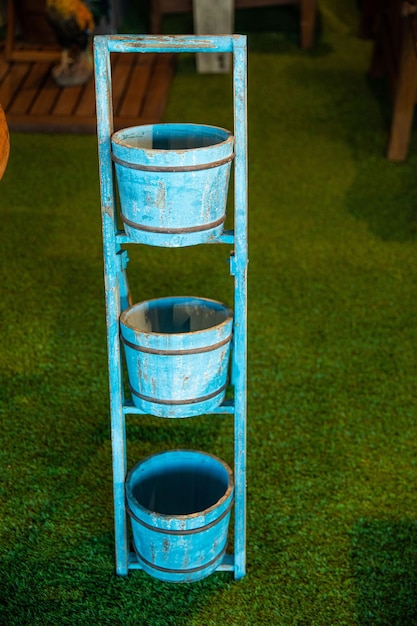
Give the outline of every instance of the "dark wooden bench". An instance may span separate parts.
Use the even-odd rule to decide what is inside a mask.
[[[46,18],[46,0],[15,0],[8,2],[8,9],[6,39],[6,57],[8,61],[20,61],[24,62],[39,61],[55,61],[60,58],[61,52],[57,44],[55,35]],[[18,23],[20,35],[16,41],[16,27]]]
[[[299,5],[300,9],[300,31],[301,47],[308,48],[313,47],[317,9],[317,0],[235,0],[235,8],[238,9],[262,7],[282,5]],[[167,14],[183,13],[192,12],[193,7],[192,0],[151,0],[151,10],[150,29],[153,34],[161,34],[161,28],[163,16]]]
[[[374,41],[373,52],[370,67],[370,75],[376,77],[386,75],[392,100],[392,112],[387,152],[387,159],[394,161],[404,161],[407,157],[417,95],[417,13],[404,15],[404,3],[400,0],[366,0],[363,7],[362,24],[362,34],[373,37]]]

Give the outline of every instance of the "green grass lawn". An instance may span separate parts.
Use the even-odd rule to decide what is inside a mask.
[[[8,626],[93,625],[155,625],[410,626],[417,623],[417,402],[416,398],[417,350],[417,135],[414,127],[408,161],[400,165],[385,160],[390,110],[384,86],[367,79],[372,43],[358,39],[359,18],[354,1],[321,0],[317,46],[311,51],[299,50],[296,15],[281,8],[267,11],[266,28],[252,33],[250,17],[240,16],[239,29],[249,32],[249,78],[248,82],[250,191],[247,576],[238,582],[222,572],[192,585],[166,585],[138,571],[119,579],[114,572],[113,511],[101,230],[96,137],[12,134],[10,163],[0,186],[1,245],[0,354],[0,623]],[[222,245],[162,251],[138,246],[130,250],[129,276],[135,301],[163,295],[198,295],[231,303],[232,285],[227,269],[228,250]],[[232,424],[228,417],[204,416],[184,421],[132,416],[128,422],[128,467],[147,454],[175,447],[200,448],[233,463]],[[194,121],[232,128],[230,77],[196,75],[192,56],[181,56],[166,112],[166,121]]]

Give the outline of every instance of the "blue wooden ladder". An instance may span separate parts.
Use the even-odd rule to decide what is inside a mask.
[[[133,242],[118,228],[114,172],[111,157],[111,137],[114,131],[110,53],[233,53],[233,87],[235,148],[234,171],[234,230],[225,232],[213,242],[231,245],[230,272],[234,280],[234,332],[232,356],[232,371],[233,399],[226,401],[212,413],[234,415],[234,469],[235,491],[234,516],[234,554],[226,554],[217,570],[233,572],[235,579],[243,578],[246,568],[246,450],[247,344],[247,269],[248,257],[247,234],[247,68],[246,36],[240,35],[199,36],[146,36],[110,35],[94,37],[98,144],[105,286],[110,399],[115,529],[116,571],[118,575],[127,575],[129,571],[141,568],[136,556],[129,548],[125,494],[125,482],[127,471],[125,418],[126,414],[139,414],[143,412],[124,399],[119,322],[120,313],[129,305],[129,293],[126,275],[127,253],[121,246]]]

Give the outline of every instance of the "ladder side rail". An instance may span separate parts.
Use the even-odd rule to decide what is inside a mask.
[[[246,404],[247,316],[247,148],[246,59],[246,37],[238,35],[221,35],[213,37],[177,36],[145,38],[126,36],[95,36],[95,45],[97,111],[104,252],[106,305],[108,330],[108,346],[113,464],[117,574],[127,575],[129,555],[128,551],[125,496],[126,455],[125,414],[122,389],[121,354],[119,335],[120,293],[120,274],[122,270],[118,263],[117,255],[124,236],[117,231],[110,138],[113,131],[113,115],[111,97],[111,85],[110,52],[233,52],[234,59],[233,82],[235,142],[236,157],[235,162],[235,221],[233,271],[235,287],[235,322],[233,359],[235,394],[234,421],[235,439],[234,443],[235,473],[235,554],[232,560],[220,568],[228,571],[233,568],[235,579],[245,576],[246,558]]]
[[[235,144],[235,195],[234,218],[235,238],[233,268],[235,290],[234,299],[235,320],[233,346],[233,364],[235,395],[235,414],[234,418],[235,436],[235,450],[234,454],[235,474],[235,557],[234,578],[239,579],[245,575],[246,567],[246,444],[247,430],[246,426],[247,402],[247,265],[248,261],[247,224],[248,220],[247,213],[248,196],[247,189],[247,99],[246,95],[247,67],[246,36],[234,36],[233,81]]]
[[[121,360],[121,353],[119,333],[120,299],[120,277],[122,270],[119,245],[116,239],[117,221],[111,155],[111,135],[113,131],[113,113],[110,56],[105,37],[96,37],[94,43],[96,90],[98,148],[102,220],[107,336],[111,429],[115,535],[116,569],[118,575],[128,575],[128,542],[125,497],[126,449],[125,417],[122,409],[123,395]]]

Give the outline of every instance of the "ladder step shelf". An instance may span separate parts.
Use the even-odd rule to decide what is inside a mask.
[[[234,230],[225,230],[219,237],[215,238],[208,242],[205,243],[209,244],[225,244],[234,245]],[[137,242],[132,241],[126,234],[124,231],[119,231],[116,236],[116,240],[120,245],[125,244],[133,244],[137,245]]]
[[[216,414],[233,415],[235,411],[234,399],[227,399],[218,407],[210,411],[208,414]],[[148,415],[148,413],[133,405],[132,401],[125,401],[123,404],[123,412],[125,415],[130,414]]]
[[[225,554],[222,561],[218,567],[217,567],[216,571],[228,572],[232,572],[235,570],[234,559],[234,555],[230,554]],[[142,567],[138,560],[135,552],[129,552],[128,570],[141,570]]]

